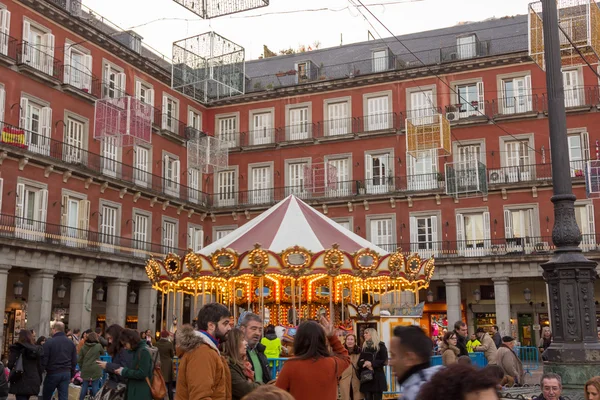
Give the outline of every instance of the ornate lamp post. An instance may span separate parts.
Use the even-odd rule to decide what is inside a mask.
[[[544,363],[544,372],[555,372],[562,376],[564,387],[581,389],[589,378],[598,374],[600,367],[600,344],[597,337],[594,295],[594,281],[597,277],[596,263],[586,258],[579,247],[582,237],[575,218],[574,205],[576,198],[573,194],[568,153],[564,149],[568,148],[565,105],[558,23],[558,16],[556,0],[542,0],[543,33],[548,97],[548,110],[552,163],[553,193],[554,214],[555,218],[552,234],[552,239],[556,248],[550,260],[542,265],[544,278],[548,286],[550,312],[553,341],[546,353],[548,361]]]

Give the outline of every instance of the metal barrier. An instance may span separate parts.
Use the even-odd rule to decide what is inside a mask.
[[[485,367],[488,363],[488,362],[483,352],[473,352],[468,354],[473,365],[479,368]],[[433,366],[442,365],[442,355],[431,356],[431,365]]]
[[[518,357],[521,361],[526,374],[532,375],[531,372],[540,369],[540,354],[538,348],[530,346],[521,346],[519,347],[515,346],[514,350]]]

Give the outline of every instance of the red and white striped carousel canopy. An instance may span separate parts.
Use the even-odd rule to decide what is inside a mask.
[[[239,253],[243,253],[253,249],[255,244],[259,243],[262,249],[275,253],[279,253],[291,247],[298,246],[315,253],[332,248],[333,243],[339,245],[340,250],[351,253],[367,248],[372,250],[383,256],[389,253],[340,225],[293,195],[292,194],[259,216],[229,234],[200,250],[199,254],[209,256],[218,250],[225,248],[234,250]]]

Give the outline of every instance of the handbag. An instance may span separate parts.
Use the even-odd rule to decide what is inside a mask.
[[[146,376],[146,381],[150,389],[153,400],[163,400],[167,393],[166,384],[162,375],[160,364],[158,360],[159,355],[158,352],[153,353],[149,348],[148,350],[151,356],[153,368],[152,371],[152,380]]]
[[[360,382],[361,384],[373,381],[374,377],[374,371],[372,370],[366,369],[368,370],[363,370],[360,374]]]
[[[15,383],[19,381],[22,377],[24,373],[23,360],[23,356],[22,352],[21,352],[18,357],[15,365],[10,372],[9,377],[9,382],[11,383]]]

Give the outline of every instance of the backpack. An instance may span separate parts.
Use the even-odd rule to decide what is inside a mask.
[[[159,352],[157,348],[150,347],[146,347],[151,357],[152,363],[152,380],[146,376],[146,381],[150,389],[153,400],[163,400],[167,393],[166,385],[164,379],[162,375]]]

